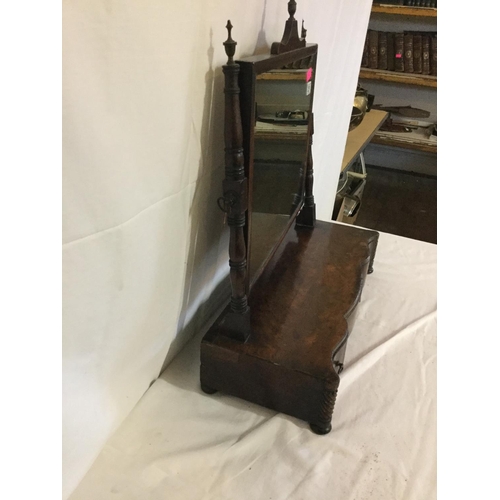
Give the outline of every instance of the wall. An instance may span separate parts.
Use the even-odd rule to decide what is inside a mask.
[[[221,66],[226,60],[222,44],[226,38],[225,21],[231,19],[239,57],[267,51],[272,41],[280,40],[287,15],[285,0],[255,0],[244,2],[225,0],[64,0],[63,9],[63,496],[68,498],[107,440],[154,380],[191,335],[207,324],[228,296],[227,255],[228,233],[216,204],[223,176],[223,86]],[[370,8],[371,0],[337,0],[321,3],[304,0],[298,2],[297,19],[305,18],[309,41],[319,42],[318,79],[315,98],[316,131],[314,149],[318,219],[330,219]]]

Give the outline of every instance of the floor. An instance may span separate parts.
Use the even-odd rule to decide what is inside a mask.
[[[368,176],[356,225],[392,234],[432,243],[437,243],[437,178],[371,166],[367,166]]]

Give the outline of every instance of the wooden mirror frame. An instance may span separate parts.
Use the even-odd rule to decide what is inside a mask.
[[[229,258],[231,289],[230,313],[226,323],[226,333],[229,337],[245,342],[250,336],[249,308],[247,296],[250,292],[251,286],[272,256],[294,221],[300,226],[314,227],[315,218],[315,206],[313,192],[313,171],[312,152],[313,116],[311,111],[308,121],[305,167],[303,172],[302,191],[296,207],[285,228],[274,243],[271,251],[250,283],[248,268],[251,245],[250,239],[251,229],[252,188],[254,154],[255,92],[257,76],[270,70],[287,68],[296,69],[305,65],[312,68],[313,74],[310,103],[310,111],[313,107],[314,91],[316,74],[317,44],[306,44],[304,27],[302,31],[303,38],[299,38],[294,17],[297,2],[289,1],[288,8],[290,18],[287,20],[282,42],[273,44],[271,55],[257,55],[234,61],[236,42],[231,38],[232,23],[227,21],[228,39],[223,43],[229,60],[223,68],[225,80],[225,121],[224,125],[225,147],[225,178],[223,182],[223,195],[218,201],[219,207],[226,213],[230,231]]]
[[[223,197],[219,199],[219,206],[227,213],[230,227],[230,273],[232,289],[231,301],[202,338],[200,353],[200,387],[207,395],[220,391],[308,422],[312,431],[318,434],[327,434],[332,429],[331,420],[344,363],[347,342],[355,320],[354,310],[359,302],[367,274],[372,272],[378,237],[377,232],[315,219],[315,206],[312,194],[313,178],[311,148],[312,118],[309,123],[304,188],[297,207],[288,220],[287,226],[254,285],[249,284],[247,276],[248,243],[250,235],[247,218],[251,194],[250,187],[253,171],[252,142],[256,75],[277,67],[297,67],[295,62],[306,56],[316,58],[317,46],[305,44],[304,36],[300,40],[293,17],[295,2],[289,1],[289,16],[282,41],[271,56],[255,56],[234,63],[235,43],[231,36],[231,25],[228,21],[229,36],[225,44],[229,62],[223,68],[226,85],[225,143],[226,173]],[[246,295],[250,297],[251,315]],[[296,227],[291,228],[295,214]],[[243,82],[241,95],[238,82]]]

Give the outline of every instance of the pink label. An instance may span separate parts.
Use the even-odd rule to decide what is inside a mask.
[[[309,82],[311,80],[312,76],[312,70],[313,72],[312,68],[309,68],[306,74],[306,82]]]
[[[396,56],[395,57],[399,59],[402,58],[402,54],[398,53],[394,55]]]

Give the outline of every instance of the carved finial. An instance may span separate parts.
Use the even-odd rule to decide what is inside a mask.
[[[304,20],[302,20],[301,34],[301,38],[304,39],[306,38],[307,31],[304,27]]]
[[[298,27],[298,23],[294,17],[296,10],[297,4],[295,0],[290,0],[288,3],[288,11],[290,16],[285,24],[285,28],[281,42],[276,42],[271,45],[271,54],[275,55],[301,48],[306,46],[305,35],[305,29],[302,30],[302,38],[299,38]]]
[[[227,65],[234,64],[233,59],[233,57],[235,53],[235,49],[237,42],[234,41],[231,37],[231,31],[233,27],[229,19],[226,26],[226,27],[228,31],[228,38],[223,44],[225,48],[225,51],[228,57]]]

